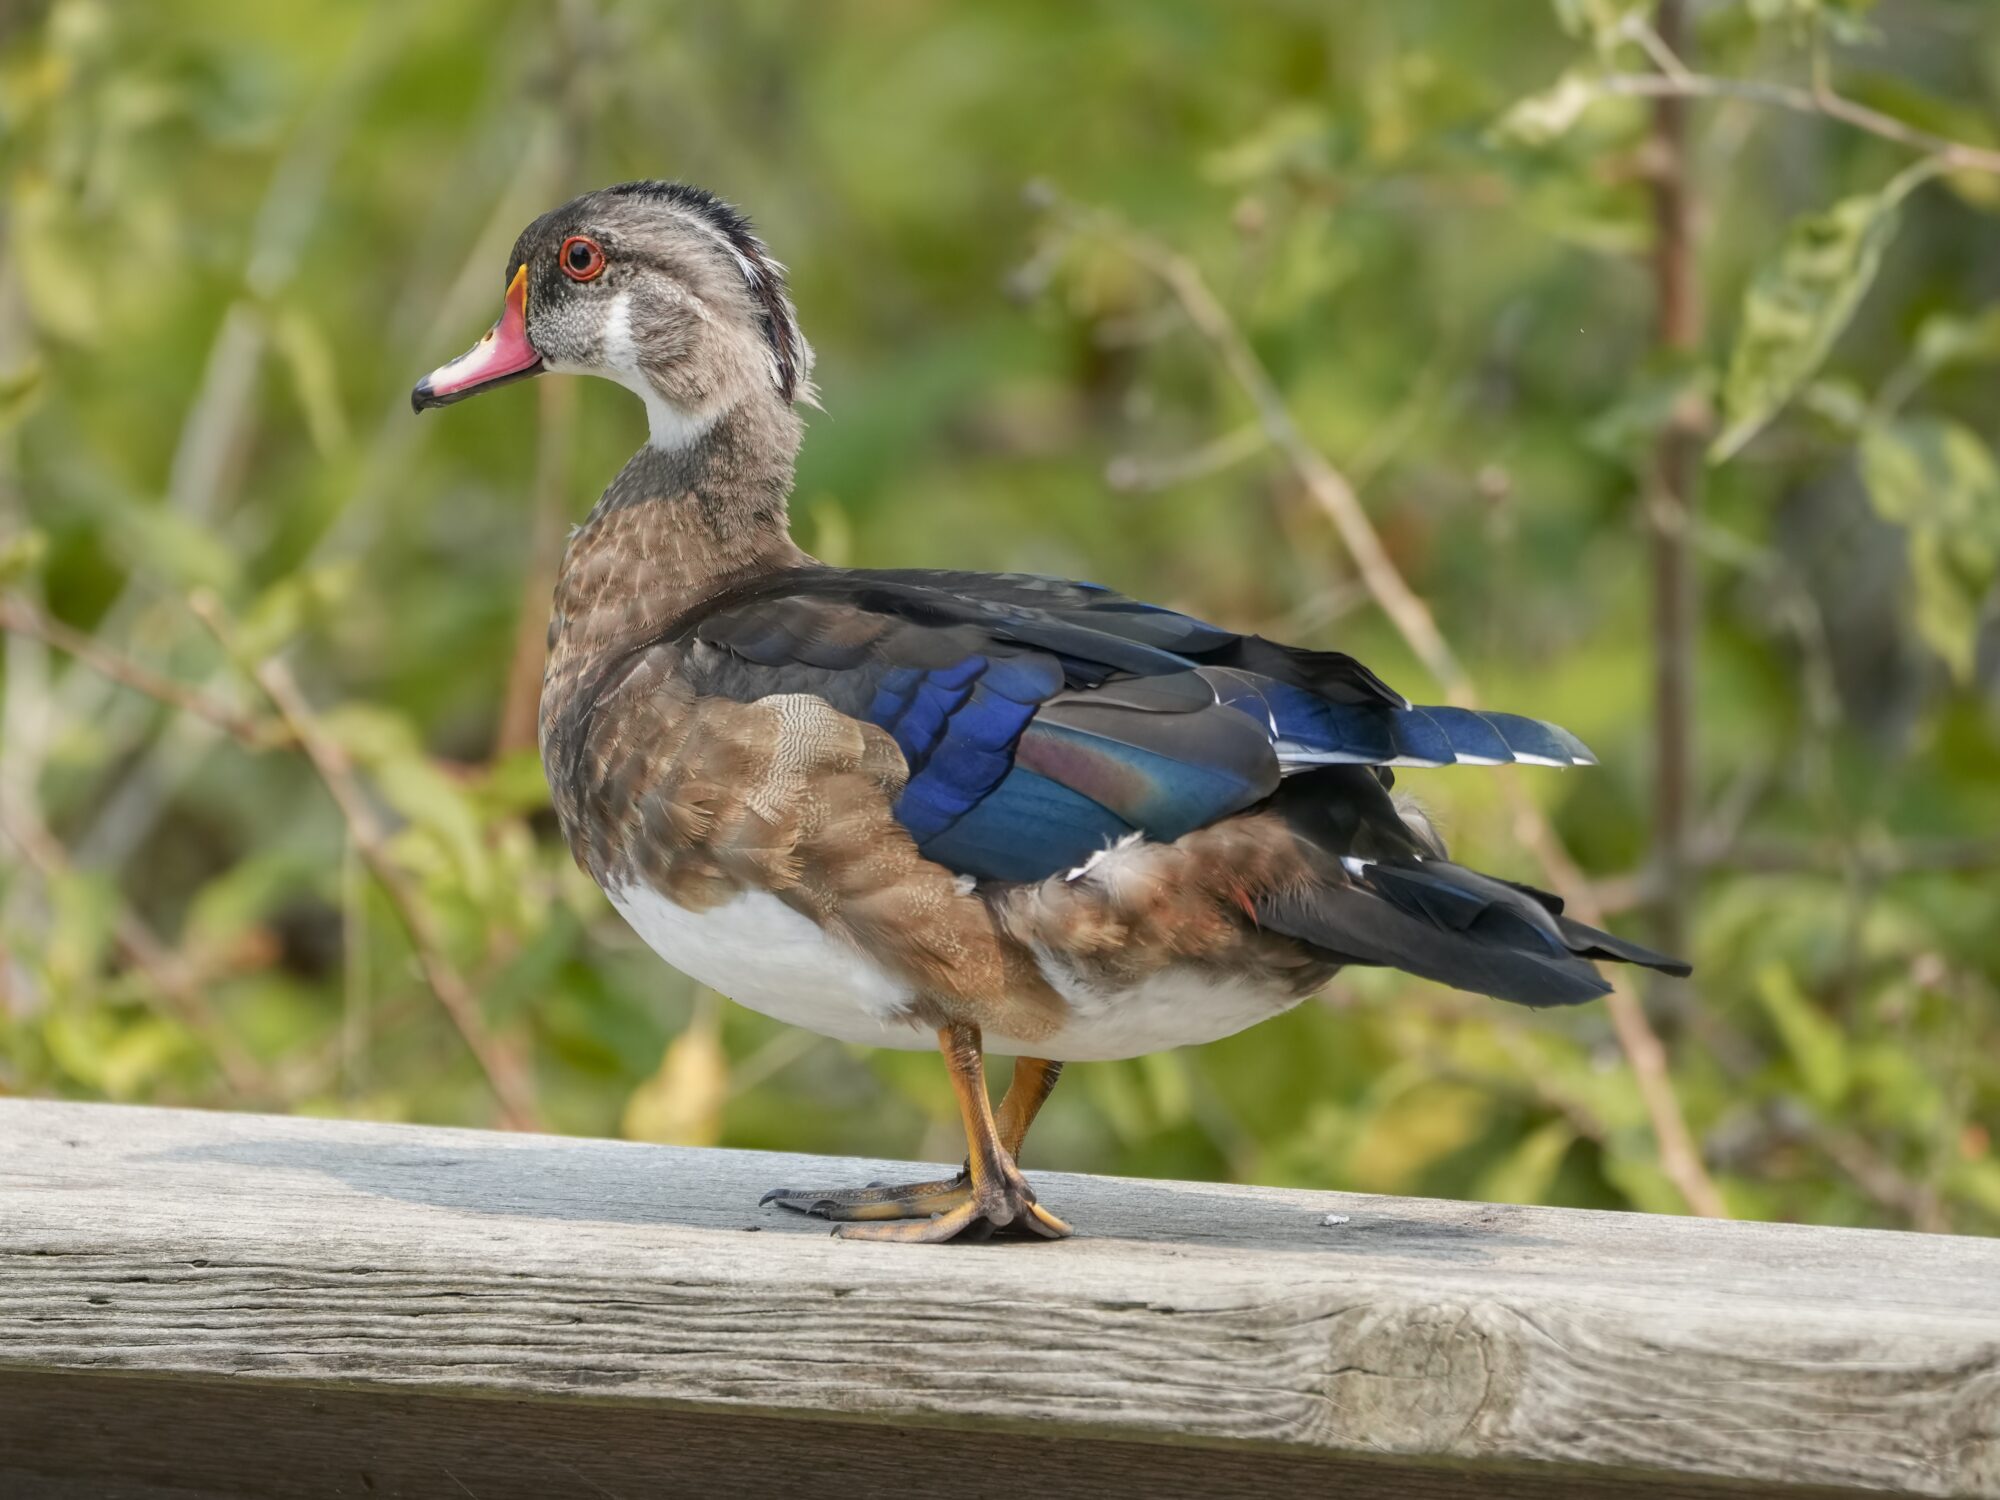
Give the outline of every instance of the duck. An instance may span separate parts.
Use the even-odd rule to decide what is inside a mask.
[[[1414,704],[1354,657],[1242,633],[1089,583],[1018,573],[828,567],[795,544],[786,515],[815,366],[780,265],[741,212],[701,187],[644,179],[577,196],[529,224],[507,258],[501,316],[475,346],[416,383],[418,413],[538,375],[593,375],[626,388],[644,404],[649,435],[570,536],[554,589],[538,734],[553,807],[570,852],[639,937],[673,968],[746,1007],[845,1043],[941,1052],[965,1130],[968,1156],[956,1175],[906,1184],[773,1189],[762,1202],[831,1221],[840,1237],[904,1242],[1067,1237],[1071,1226],[1040,1203],[1018,1165],[1025,1138],[1066,1064],[1120,1059],[1217,1040],[1293,1009],[1348,967],[1377,966],[1526,1007],[1578,1005],[1609,992],[1600,962],[1686,975],[1689,965],[1568,917],[1555,895],[1454,864],[1436,827],[1395,782],[1405,767],[1595,764],[1575,735],[1524,715]],[[1014,1059],[997,1108],[985,1080],[986,1054]]]

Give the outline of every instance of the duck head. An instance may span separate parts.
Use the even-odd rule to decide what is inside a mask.
[[[538,218],[517,239],[506,269],[504,309],[498,321],[470,350],[422,378],[411,394],[416,412],[545,372],[601,375],[639,394],[647,409],[653,447],[683,448],[746,400],[812,401],[811,350],[799,329],[783,273],[740,212],[703,190],[677,183],[640,181],[586,194]]]

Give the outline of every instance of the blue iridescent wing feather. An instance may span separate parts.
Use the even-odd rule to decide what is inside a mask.
[[[1590,753],[1562,729],[1518,716],[1411,705],[1349,656],[1282,647],[1092,586],[1030,576],[806,568],[774,576],[712,602],[669,632],[690,642],[698,691],[747,700],[781,692],[810,691],[894,737],[910,770],[895,812],[928,856],[979,879],[1031,880],[1065,869],[1126,832],[1170,840],[1269,798],[1285,776],[1329,765],[1442,765],[1460,762],[1588,763]]]

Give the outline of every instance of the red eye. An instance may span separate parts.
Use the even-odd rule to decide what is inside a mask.
[[[558,260],[563,273],[571,279],[580,282],[592,280],[603,271],[606,261],[603,251],[596,241],[586,236],[579,235],[566,238],[559,251]]]

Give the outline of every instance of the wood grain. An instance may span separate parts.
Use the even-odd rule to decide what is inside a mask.
[[[1741,1500],[1744,1486],[1673,1478],[1578,1475],[1545,1467],[1479,1469],[1232,1447],[1207,1448],[1005,1431],[804,1419],[678,1408],[657,1403],[474,1397],[400,1388],[356,1391],[293,1383],[70,1374],[58,1378],[0,1373],[0,1494],[11,1500],[184,1500],[215,1495],[280,1500],[347,1495],[375,1500],[471,1495],[477,1500],[541,1500],[545,1497],[770,1496],[802,1491],[836,1497],[914,1497],[939,1488],[954,1498],[1088,1496],[1092,1500],[1142,1500],[1191,1495],[1217,1500],[1326,1493],[1353,1500],[1536,1500],[1587,1495],[1616,1500]],[[1786,1488],[1782,1500],[1810,1500],[1858,1492]]]
[[[224,1390],[337,1386],[391,1400],[396,1392],[736,1414],[764,1421],[843,1419],[1094,1442],[1191,1444],[1329,1463],[1334,1458],[1462,1466],[1468,1493],[1515,1469],[1588,1487],[1637,1474],[1683,1489],[1737,1481],[2000,1497],[2000,1244],[1970,1239],[1034,1174],[1042,1198],[1083,1228],[1074,1242],[933,1248],[839,1243],[814,1222],[753,1206],[764,1187],[901,1178],[930,1169],[894,1164],[247,1116],[0,1100],[0,1368],[55,1392],[65,1376],[225,1377]]]

